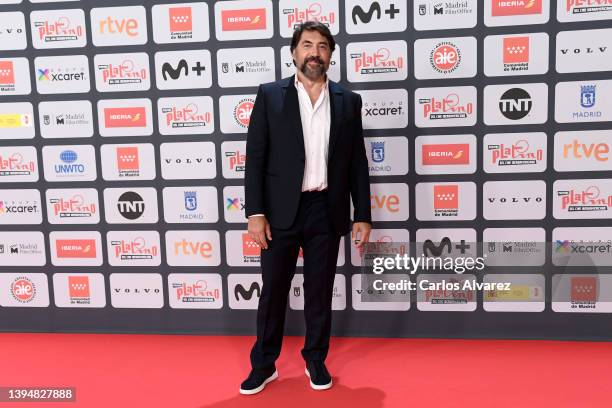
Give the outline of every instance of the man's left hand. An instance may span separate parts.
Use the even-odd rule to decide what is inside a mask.
[[[356,239],[360,241],[355,244],[358,249],[362,247],[365,243],[369,242],[369,237],[371,230],[371,224],[364,222],[354,222],[352,228],[351,239],[354,243]]]

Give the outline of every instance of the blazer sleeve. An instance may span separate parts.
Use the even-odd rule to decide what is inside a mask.
[[[371,224],[371,207],[370,192],[369,171],[363,136],[362,117],[362,102],[361,95],[357,94],[357,99],[355,115],[355,128],[353,134],[355,138],[352,145],[353,146],[351,159],[350,180],[350,189],[354,210],[354,214],[353,218],[354,222],[367,222]]]
[[[264,214],[264,189],[265,167],[267,156],[268,132],[268,125],[266,109],[265,95],[263,85],[259,85],[253,109],[251,113],[247,134],[246,149],[245,190],[245,216],[248,217],[255,214]]]

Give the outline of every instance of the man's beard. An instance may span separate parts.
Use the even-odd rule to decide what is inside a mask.
[[[322,59],[318,57],[314,56],[306,58],[300,68],[300,71],[308,78],[312,80],[316,80],[323,76],[326,72],[326,67]],[[310,61],[315,61],[319,64],[315,67],[311,67],[309,64]]]

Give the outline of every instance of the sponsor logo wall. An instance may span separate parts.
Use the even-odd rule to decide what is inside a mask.
[[[514,282],[513,293],[423,290],[385,293],[386,301],[367,301],[368,289],[362,288],[360,252],[346,239],[342,239],[332,304],[339,334],[392,335],[579,337],[594,321],[579,318],[587,313],[610,313],[612,250],[612,160],[612,0],[488,0],[484,1],[392,0],[258,0],[167,3],[128,0],[119,5],[104,1],[0,0],[0,307],[6,316],[0,330],[34,329],[53,316],[52,327],[84,327],[99,318],[99,330],[179,331],[254,333],[254,313],[262,288],[259,247],[247,236],[243,180],[246,161],[246,135],[258,85],[290,76],[295,70],[288,46],[295,25],[313,19],[328,26],[337,39],[328,77],[361,95],[365,146],[371,178],[372,241],[380,244],[418,242],[429,255],[477,253],[467,243],[483,242],[490,269],[476,277],[481,282]],[[304,293],[301,255],[289,292],[289,331],[300,335]],[[462,283],[473,274],[421,274],[407,279]],[[105,314],[62,316],[52,310],[72,307],[95,308]],[[10,317],[18,307],[37,307],[30,321]],[[428,318],[408,323],[398,313],[427,313]],[[600,324],[599,337],[612,338],[612,330]],[[446,325],[450,315],[460,325]]]

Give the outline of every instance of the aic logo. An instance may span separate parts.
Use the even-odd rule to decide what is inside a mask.
[[[510,16],[525,15],[542,14],[542,0],[492,0],[492,16]]]
[[[461,62],[461,52],[457,45],[449,41],[444,41],[435,45],[431,51],[429,57],[432,68],[436,71],[443,74],[451,73],[457,69]]]
[[[521,88],[511,88],[504,92],[500,98],[499,105],[500,112],[508,119],[513,120],[519,120],[527,116],[531,110],[533,102],[532,103],[531,95],[525,90]]]
[[[142,197],[137,193],[132,191],[128,191],[120,195],[117,202],[117,208],[120,214],[124,217],[129,220],[135,220],[139,218],[144,213],[145,209],[145,203]]]
[[[250,121],[250,117],[254,106],[254,102],[253,98],[246,98],[240,100],[235,106],[233,112],[233,118],[236,124],[241,127],[247,129],[249,125]]]
[[[13,280],[10,286],[10,290],[13,297],[17,302],[22,303],[28,303],[34,300],[36,293],[36,287],[33,281],[26,276],[19,276]]]

